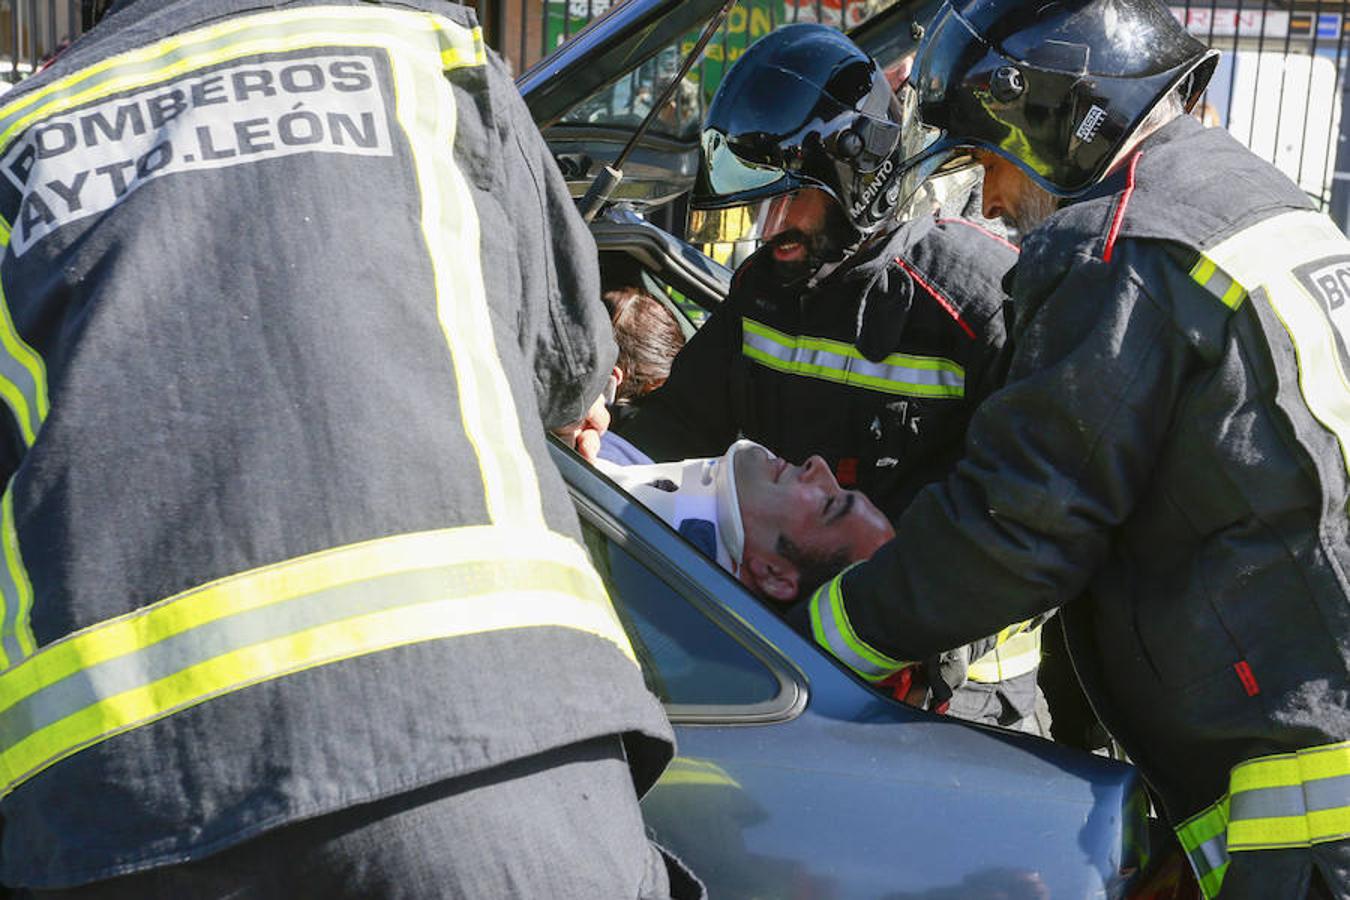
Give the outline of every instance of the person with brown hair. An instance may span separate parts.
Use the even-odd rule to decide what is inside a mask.
[[[609,313],[619,351],[612,378],[615,389],[614,404],[627,404],[660,387],[668,378],[674,356],[684,347],[685,337],[673,313],[652,294],[638,287],[626,286],[604,292],[602,299]]]

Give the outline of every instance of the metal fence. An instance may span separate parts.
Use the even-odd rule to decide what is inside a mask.
[[[68,44],[84,30],[85,8],[81,0],[3,0],[0,4],[0,81],[14,83],[29,75]]]
[[[1287,5],[1237,0],[1233,6],[1195,3],[1172,7],[1174,12],[1193,34],[1224,52],[1206,97],[1202,115],[1212,123],[1223,126],[1259,155],[1277,165],[1322,208],[1329,211],[1344,230],[1349,219],[1350,153],[1346,68],[1350,61],[1350,10],[1342,1]]]

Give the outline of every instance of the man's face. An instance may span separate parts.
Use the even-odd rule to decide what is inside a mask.
[[[792,600],[796,593],[795,581],[781,592],[775,578],[783,574],[784,567],[796,568],[792,560],[785,557],[839,558],[849,563],[869,557],[895,534],[885,515],[860,492],[842,489],[822,458],[814,455],[798,466],[772,456],[765,449],[754,445],[734,456],[735,476],[745,535],[745,561],[743,579],[759,592],[779,600]]]
[[[809,275],[822,264],[837,257],[843,246],[843,230],[847,225],[838,203],[828,194],[816,188],[806,188],[768,200],[761,237],[770,247],[775,273],[782,282],[787,283]]]
[[[984,170],[983,195],[983,215],[990,219],[998,218],[1008,227],[1024,235],[1035,229],[1058,208],[1058,199],[1035,183],[1022,169],[999,154],[986,151],[977,151],[974,156]]]

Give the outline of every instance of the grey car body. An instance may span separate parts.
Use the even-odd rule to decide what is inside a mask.
[[[879,694],[814,645],[605,477],[557,444],[552,454],[575,499],[593,558],[605,576],[638,651],[650,687],[661,697],[678,734],[679,756],[642,804],[653,837],[680,855],[698,872],[714,898],[1069,898],[1129,896],[1148,855],[1149,807],[1136,771],[1128,765],[1025,735],[973,725],[902,705]],[[518,81],[541,124],[545,133],[579,194],[587,184],[581,171],[613,158],[625,135],[611,123],[598,124],[590,141],[584,124],[566,122],[567,112],[679,40],[722,5],[716,0],[631,0],[616,7]],[[604,268],[639,274],[647,284],[711,309],[726,293],[731,271],[642,217],[644,208],[678,194],[697,152],[697,133],[683,150],[670,134],[649,139],[638,159],[638,186],[593,225]]]

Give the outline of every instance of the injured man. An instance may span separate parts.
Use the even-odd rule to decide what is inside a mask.
[[[895,534],[885,515],[863,493],[842,488],[823,459],[814,455],[798,466],[791,464],[750,440],[739,440],[722,457],[623,466],[601,456],[594,465],[757,595],[785,607],[806,597],[849,564],[868,558]],[[876,685],[877,689],[909,704],[946,712],[956,690],[982,701],[992,701],[999,684],[985,685],[967,681],[971,660],[979,661],[997,645],[997,635],[924,661]],[[964,702],[952,709],[964,719],[1023,730],[1048,737],[1048,728],[1034,715],[1008,717],[999,704]]]
[[[721,457],[644,465],[619,466],[601,459],[596,466],[758,596],[784,605],[805,597],[852,562],[868,558],[895,534],[885,515],[861,493],[842,488],[823,459],[815,455],[799,465],[791,465],[752,441],[740,440]]]

